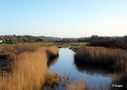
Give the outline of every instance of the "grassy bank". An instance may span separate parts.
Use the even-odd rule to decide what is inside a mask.
[[[51,74],[48,70],[47,61],[48,63],[48,56],[46,52],[46,50],[51,50],[52,54],[56,55],[57,53],[58,55],[58,48],[56,47],[48,47],[50,48],[41,47],[37,45],[34,46],[30,45],[12,45],[8,46],[5,45],[0,47],[0,62],[2,58],[1,67],[2,68],[3,68],[1,72],[2,73],[0,77],[0,89],[5,90],[38,90],[44,87],[44,85],[50,85],[55,83],[56,81],[57,83],[61,80],[60,79],[58,75]],[[10,72],[6,72],[6,69],[10,69],[11,68]],[[46,84],[49,79],[49,77],[51,82],[48,82],[48,84]],[[4,62],[7,58],[9,62]],[[8,63],[10,63],[10,66],[8,66]],[[4,68],[5,67],[7,68]]]
[[[107,68],[112,70],[116,69],[116,70],[118,69],[119,70],[125,67],[125,64],[127,60],[127,52],[125,50],[117,49],[112,49],[101,47],[83,47],[79,49],[78,49],[75,55],[75,61],[77,64],[86,65],[98,67],[102,67]]]
[[[80,48],[85,46],[89,43],[87,42],[78,42],[76,43],[70,43],[70,44],[69,48],[75,52]]]

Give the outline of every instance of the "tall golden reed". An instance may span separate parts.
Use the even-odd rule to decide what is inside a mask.
[[[48,46],[48,50],[55,56],[57,56],[59,51],[58,47],[54,46],[50,46],[49,48]]]
[[[126,50],[118,49],[107,48],[101,47],[83,47],[79,49],[76,53],[75,58],[76,58],[78,62],[79,61],[83,62],[81,61],[87,62],[92,64],[93,63],[98,64],[102,64],[109,65],[118,63],[121,64],[119,63],[123,64],[125,60],[126,62],[127,60],[127,52]]]
[[[24,52],[18,55],[17,59],[14,63],[13,68],[12,75],[6,75],[2,77],[1,76],[0,83],[0,89],[3,90],[30,90],[37,89],[41,88],[45,81],[46,74],[48,70],[47,69],[47,59],[46,55],[45,50],[41,50],[41,54],[40,51],[32,52]]]

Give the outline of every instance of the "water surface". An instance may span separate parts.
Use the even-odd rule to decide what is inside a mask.
[[[50,71],[53,72],[57,73],[62,77],[67,76],[72,79],[75,80],[79,81],[79,80],[83,79],[86,83],[88,88],[88,90],[110,90],[112,81],[114,76],[115,77],[117,76],[114,74],[106,73],[100,70],[100,71],[95,69],[91,69],[85,68],[85,69],[75,64],[74,59],[75,52],[74,52],[68,48],[62,48],[60,49],[59,50],[59,56],[56,62],[49,67]],[[63,90],[66,88],[59,87],[59,89]]]

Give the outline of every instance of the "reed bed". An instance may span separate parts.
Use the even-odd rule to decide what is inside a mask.
[[[50,60],[50,61],[56,58],[57,56],[58,58],[58,54],[59,50],[58,47],[54,46],[49,46],[51,47],[48,47],[46,51],[48,56],[48,60]]]
[[[4,47],[0,48],[0,52],[5,54],[9,54],[9,55],[12,60],[11,62],[12,66],[7,68],[12,68],[12,71],[9,73],[4,72],[0,77],[0,90],[39,90],[43,88],[46,83],[47,77],[47,74],[49,78],[50,76],[50,80],[54,80],[52,79],[58,77],[50,74],[49,76],[48,66],[47,64],[48,60],[48,56],[46,52],[47,48],[41,47],[24,46],[20,45],[22,46],[14,46]],[[60,80],[56,80],[57,82]]]
[[[26,52],[19,54],[16,61],[15,61],[13,66],[12,69],[13,67],[12,75],[6,76],[8,75],[3,76],[2,79],[3,80],[0,80],[1,87],[0,88],[3,90],[30,90],[37,89],[41,88],[45,81],[45,79],[47,71],[47,63],[46,56],[45,52],[40,53],[36,52]],[[4,82],[4,83],[1,82],[5,81]]]
[[[49,48],[48,46],[48,50],[53,54],[57,56],[59,51],[58,47],[54,46],[50,46]]]
[[[75,62],[79,64],[93,66],[99,66],[109,68],[115,68],[119,69],[123,67],[125,67],[125,63],[127,63],[126,60],[127,62],[127,51],[125,50],[119,49],[115,49],[100,47],[83,47],[79,49],[78,49],[75,55]]]
[[[18,55],[19,54],[26,51],[29,52],[33,52],[37,50],[37,48],[40,48],[40,46],[38,45],[24,44],[12,44],[10,45],[6,44],[2,44],[4,45],[0,45],[0,54],[10,55],[8,56],[11,58],[13,59],[11,60],[16,60],[16,58]]]
[[[57,74],[56,74],[49,72],[46,77],[44,86],[49,86],[47,87],[52,88],[56,86],[57,84],[58,86],[61,80],[60,76]]]

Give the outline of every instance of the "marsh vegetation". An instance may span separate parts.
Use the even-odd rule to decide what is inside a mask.
[[[20,44],[1,44],[0,47],[0,89],[3,90],[107,90],[114,89],[111,84],[117,83],[121,83],[125,85],[126,85],[125,76],[126,78],[127,68],[127,51],[122,49],[112,48],[88,46],[87,47],[86,43],[79,43],[81,44],[75,43],[66,44],[55,43],[53,47],[53,43],[33,43],[29,44],[27,43],[23,44],[19,43]],[[58,47],[63,47],[59,49]]]
[[[125,50],[119,49],[115,49],[100,47],[83,47],[79,49],[78,49],[75,55],[75,62],[80,64],[92,66],[105,68],[106,69],[114,71],[115,70],[123,70],[124,66],[125,68],[125,64],[127,61],[127,51]]]
[[[13,46],[1,46],[0,51],[0,61],[1,68],[0,85],[0,89],[3,90],[32,90],[36,89],[39,90],[45,86],[43,85],[50,85],[56,83],[57,83],[60,81],[60,77],[58,75],[50,73],[48,70],[47,61],[48,63],[48,53],[46,52],[47,50],[51,52],[49,53],[55,56],[58,54],[58,48],[54,46],[47,48],[48,47],[30,46],[19,45],[15,45]],[[48,82],[46,81],[50,79],[50,82]],[[9,64],[11,65],[8,65]],[[7,72],[8,71],[10,72]]]

